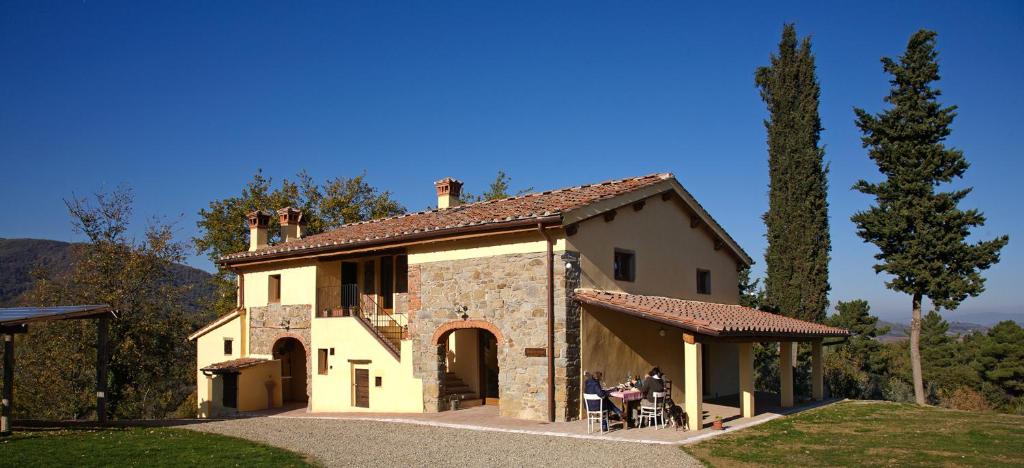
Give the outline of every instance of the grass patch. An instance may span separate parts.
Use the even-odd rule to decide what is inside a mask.
[[[265,466],[286,467],[309,466],[302,456],[285,450],[236,438],[181,429],[149,428],[128,429],[68,430],[18,432],[12,437],[0,440],[0,467],[15,466],[72,466],[81,467],[104,466]]]
[[[1024,466],[1024,417],[1003,414],[967,412],[897,403],[849,401],[778,419],[731,434],[718,437],[684,448],[688,453],[713,466],[772,465],[801,466],[957,465]]]

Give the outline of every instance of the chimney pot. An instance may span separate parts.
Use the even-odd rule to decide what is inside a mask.
[[[286,207],[277,210],[281,231],[281,238],[282,242],[286,242],[301,239],[302,235],[302,227],[304,223],[301,210],[291,207]]]
[[[247,214],[248,223],[250,228],[250,242],[249,251],[254,251],[268,244],[268,229],[270,221],[270,214],[260,210],[256,210]]]
[[[438,198],[438,209],[445,209],[457,206],[462,204],[460,197],[463,182],[451,177],[447,177],[435,182],[435,186]]]

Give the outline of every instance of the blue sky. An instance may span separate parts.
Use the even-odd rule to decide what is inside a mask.
[[[795,21],[800,35],[812,35],[822,89],[823,143],[831,170],[832,300],[867,298],[882,317],[906,319],[910,297],[887,291],[872,270],[874,248],[857,238],[848,217],[872,200],[849,189],[858,178],[878,178],[853,126],[853,106],[879,111],[888,86],[878,58],[900,54],[913,31],[923,27],[938,31],[944,101],[961,106],[949,143],[964,150],[972,164],[965,183],[976,188],[964,205],[981,208],[990,220],[977,236],[1011,235],[1001,263],[988,271],[988,291],[947,318],[978,321],[1024,310],[1016,289],[1024,268],[1021,182],[1024,121],[1024,2],[841,2],[688,5],[683,2],[110,2],[0,1],[0,155],[5,179],[0,188],[6,218],[0,236],[76,240],[61,199],[127,183],[136,190],[138,229],[153,215],[177,221],[181,240],[193,236],[198,211],[211,200],[236,194],[258,167],[279,179],[305,169],[318,178],[366,173],[372,184],[390,191],[412,211],[434,202],[432,181],[448,175],[460,178],[477,193],[503,168],[513,177],[513,186],[545,189],[662,171],[673,172],[763,267],[767,176],[763,105],[753,83],[753,71],[775,50],[783,22]],[[190,263],[210,270],[211,263],[197,256]]]

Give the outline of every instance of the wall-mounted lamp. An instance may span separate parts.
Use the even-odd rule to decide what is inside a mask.
[[[659,332],[658,332],[660,337],[662,337],[666,336],[666,332],[664,328],[662,327],[663,328],[659,328]]]

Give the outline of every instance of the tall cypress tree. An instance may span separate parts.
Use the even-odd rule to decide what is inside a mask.
[[[765,308],[793,317],[818,322],[824,320],[828,304],[828,267],[830,247],[827,194],[827,167],[823,164],[824,151],[818,144],[822,128],[818,111],[820,89],[816,78],[815,61],[809,37],[798,41],[794,25],[785,24],[777,55],[771,55],[771,65],[757,69],[755,80],[770,114],[766,122],[770,173],[769,208],[763,219],[767,228],[768,247],[766,251]]]
[[[905,52],[898,60],[882,58],[883,70],[892,75],[890,93],[884,100],[893,106],[877,115],[871,115],[861,109],[855,109],[864,147],[869,149],[869,155],[885,178],[877,184],[861,180],[853,187],[863,193],[875,196],[876,205],[851,217],[858,229],[858,235],[880,249],[874,271],[891,275],[887,288],[912,295],[912,312],[910,350],[916,402],[925,405],[920,352],[922,298],[927,296],[937,308],[954,309],[969,296],[978,296],[984,289],[984,279],[979,272],[999,261],[999,252],[1008,241],[1007,236],[971,244],[966,241],[972,228],[982,226],[986,218],[976,210],[959,210],[958,205],[971,189],[937,192],[938,187],[964,175],[968,165],[962,151],[944,146],[957,106],[943,106],[936,100],[942,93],[931,85],[940,78],[935,47],[935,32],[921,29],[911,37]]]

